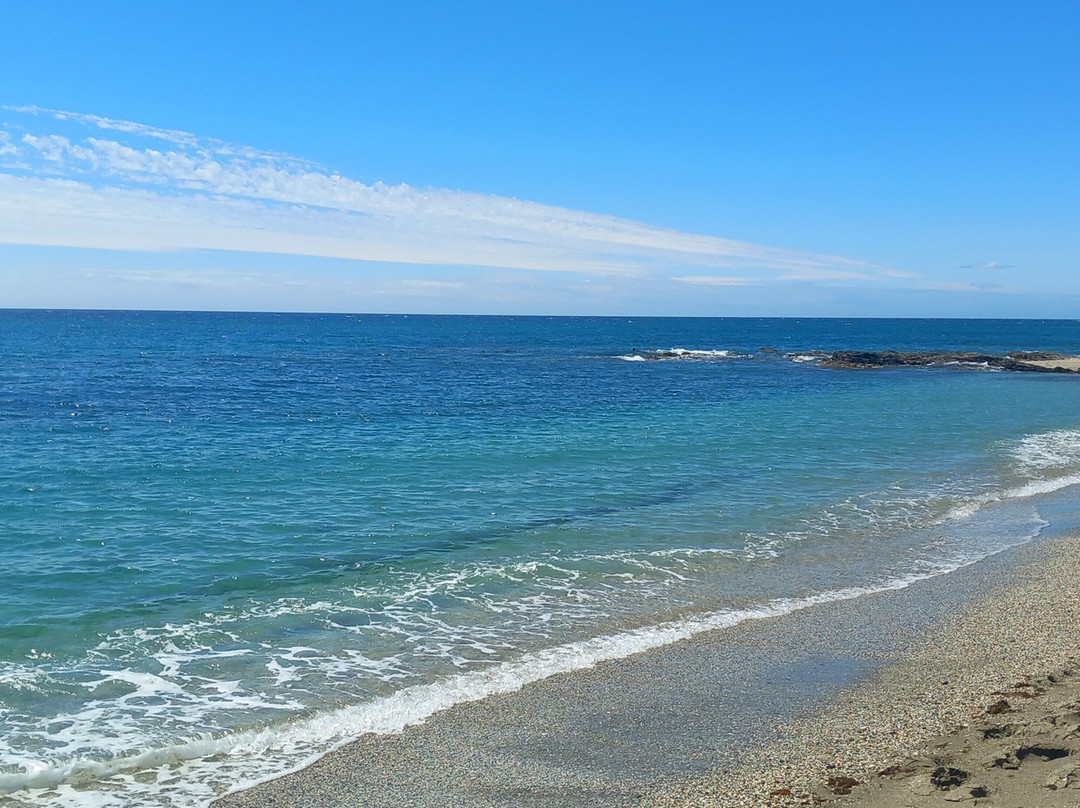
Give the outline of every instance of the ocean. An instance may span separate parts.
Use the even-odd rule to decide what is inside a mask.
[[[583,318],[50,311],[0,310],[0,806],[202,806],[221,793],[304,765],[364,732],[391,732],[447,706],[756,617],[909,584],[951,571],[1040,536],[1063,510],[1043,508],[1044,498],[1080,489],[1080,376],[1005,372],[974,366],[857,370],[822,367],[814,350],[1053,350],[1080,355],[1080,321]]]

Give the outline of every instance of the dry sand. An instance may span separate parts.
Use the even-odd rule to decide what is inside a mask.
[[[1075,372],[1080,372],[1080,357],[1065,357],[1065,358],[1050,360],[1028,360],[1021,363],[1024,364],[1047,368],[1059,368]]]
[[[1028,806],[1080,806],[1080,669],[1071,665],[1045,678],[1026,678],[993,695],[1000,697],[966,727],[953,734],[931,742],[920,756],[892,765],[863,786],[854,789],[850,806],[916,806],[926,808],[962,803],[1009,808]]]

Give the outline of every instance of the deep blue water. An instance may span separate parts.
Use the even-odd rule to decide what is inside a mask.
[[[1080,355],[1080,323],[1073,321],[534,318],[111,312],[0,311],[0,784],[18,804],[200,805],[224,788],[296,765],[366,729],[389,730],[447,703],[661,642],[676,634],[821,596],[844,597],[946,571],[1037,535],[1047,525],[1039,496],[1080,482],[1080,376],[991,372],[980,368],[836,370],[804,360],[807,351],[843,349],[1056,350]],[[681,359],[634,361],[655,349],[686,349]]]

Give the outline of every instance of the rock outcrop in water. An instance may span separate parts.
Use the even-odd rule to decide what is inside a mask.
[[[1076,373],[1074,357],[1059,353],[1040,351],[1028,351],[997,355],[974,352],[952,351],[925,351],[905,352],[889,350],[885,351],[845,351],[823,352],[819,362],[821,366],[839,368],[879,368],[901,366],[929,367],[960,366],[978,367],[1027,372]]]
[[[846,350],[836,351],[810,350],[784,353],[783,358],[802,363],[814,363],[823,367],[853,369],[867,369],[906,366],[917,367],[960,367],[1028,372],[1080,374],[1080,356],[1048,351],[1015,351],[1004,354],[992,354],[970,351],[872,351]],[[618,358],[636,361],[715,361],[737,359],[752,359],[756,355],[725,349],[698,349],[676,348],[644,351],[634,348],[630,354]],[[776,348],[762,347],[755,352],[757,356],[768,358],[780,354]]]

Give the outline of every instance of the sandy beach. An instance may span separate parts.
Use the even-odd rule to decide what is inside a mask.
[[[1028,360],[1023,363],[1045,368],[1067,370],[1073,372],[1080,372],[1080,357],[1064,357],[1064,358],[1048,360]]]
[[[923,642],[915,643],[900,662],[885,667],[841,695],[821,713],[776,729],[776,741],[743,767],[690,780],[675,789],[652,795],[651,806],[784,806],[832,802],[865,808],[946,806],[961,803],[990,806],[1080,806],[1080,576],[1080,538],[1065,538],[1035,546],[1008,586],[981,596],[960,612],[936,625]]]
[[[1080,805],[1077,715],[1080,710],[1080,593],[1080,537],[1045,539],[906,589],[811,607],[781,618],[754,620],[637,656],[535,683],[517,692],[454,707],[396,735],[366,736],[297,772],[218,801],[218,808],[249,806],[560,806],[613,805],[676,806],[787,806],[838,800],[850,805],[944,805],[962,801],[985,805]]]

